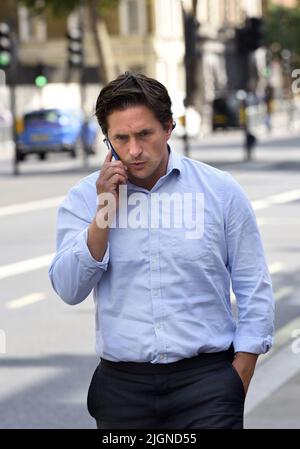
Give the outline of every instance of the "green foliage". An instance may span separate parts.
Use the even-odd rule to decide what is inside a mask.
[[[267,43],[273,47],[277,47],[279,52],[282,49],[287,49],[291,51],[294,56],[294,60],[300,58],[300,6],[293,8],[288,8],[281,6],[271,6],[269,9],[265,18]]]
[[[90,0],[19,0],[24,4],[35,14],[41,14],[45,9],[49,8],[54,15],[58,16],[62,15],[66,15],[70,13],[80,6],[84,6],[88,4]],[[99,13],[104,12],[109,9],[115,8],[118,4],[120,0],[94,0],[98,6]]]

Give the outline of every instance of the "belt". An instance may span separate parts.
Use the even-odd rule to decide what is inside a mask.
[[[227,360],[232,361],[234,356],[233,344],[227,349],[229,350],[210,353],[201,353],[194,357],[182,359],[177,361],[165,364],[146,362],[118,362],[112,361],[102,358],[100,360],[100,364],[101,366],[115,369],[135,374],[162,374],[173,373],[179,371],[191,369],[203,366],[209,364]]]

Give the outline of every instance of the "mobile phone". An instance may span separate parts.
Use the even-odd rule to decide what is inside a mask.
[[[106,137],[104,140],[105,143],[109,151],[110,149],[112,153],[112,154],[115,159],[116,160],[120,160],[120,158],[113,147],[113,146],[108,138]]]

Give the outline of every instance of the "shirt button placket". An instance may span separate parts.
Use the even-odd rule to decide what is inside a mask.
[[[162,331],[161,333],[162,327],[161,321],[162,317],[161,289],[160,281],[159,260],[159,233],[158,229],[153,228],[152,230],[150,227],[150,260],[151,282],[151,291],[154,323],[157,340],[158,347],[156,348],[159,355],[159,361],[163,360],[162,358],[165,345],[163,340]]]

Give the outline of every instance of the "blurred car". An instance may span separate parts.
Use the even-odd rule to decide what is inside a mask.
[[[83,114],[79,110],[61,109],[42,109],[27,113],[23,117],[17,133],[17,148],[16,155],[18,161],[24,160],[28,154],[36,153],[41,160],[45,159],[48,152],[68,152],[72,158],[77,156],[78,152],[81,147],[89,154],[94,152],[94,148],[97,132],[96,120],[88,121],[84,121]]]
[[[212,126],[213,130],[231,128],[242,128],[245,124],[245,108],[251,108],[257,113],[260,102],[258,97],[252,93],[240,90],[235,92],[229,92],[227,95],[214,99],[212,105]]]
[[[213,100],[212,109],[212,126],[213,130],[219,129],[230,128],[240,128],[240,102],[235,95],[229,95],[225,97],[220,97]]]

